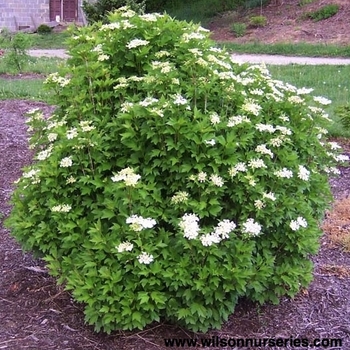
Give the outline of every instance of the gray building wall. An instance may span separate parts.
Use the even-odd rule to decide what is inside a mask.
[[[16,31],[25,27],[29,27],[32,29],[36,29],[41,24],[50,22],[50,0],[0,0],[0,28],[6,28],[11,31]],[[78,21],[82,21],[82,12],[81,8],[82,0],[78,0]]]

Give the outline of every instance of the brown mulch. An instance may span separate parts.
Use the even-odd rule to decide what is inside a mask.
[[[244,13],[230,12],[225,13],[215,18],[209,25],[209,29],[213,32],[212,38],[217,41],[226,41],[240,43],[253,43],[257,42],[269,44],[280,43],[292,43],[303,42],[317,44],[326,44],[349,45],[350,41],[350,32],[349,28],[350,18],[350,11],[349,0],[315,0],[304,6],[299,5],[300,0],[285,0],[281,1],[271,0],[269,4],[261,9],[258,7]],[[304,18],[306,13],[313,12],[328,4],[339,4],[339,10],[337,14],[327,19],[316,22]],[[242,22],[248,25],[246,35],[237,38],[231,30],[232,25],[236,22]],[[260,16],[261,14],[267,18],[267,25],[264,27],[254,28],[248,24],[251,16]]]
[[[332,245],[325,234],[321,241],[321,248],[319,254],[312,258],[315,264],[314,279],[309,288],[300,292],[294,299],[282,298],[280,305],[270,305],[258,306],[242,300],[239,304],[234,313],[219,331],[212,331],[206,334],[194,334],[172,325],[155,323],[143,331],[127,332],[115,332],[110,335],[94,333],[92,327],[84,325],[83,307],[72,300],[71,295],[56,284],[54,279],[47,274],[43,262],[35,259],[28,253],[23,253],[8,231],[0,225],[0,264],[1,268],[0,281],[0,349],[66,350],[93,349],[157,350],[165,348],[163,338],[210,338],[214,336],[225,338],[269,338],[273,337],[294,338],[343,338],[343,350],[350,348],[350,254]],[[12,184],[21,174],[21,167],[31,162],[31,155],[28,148],[24,115],[29,109],[40,107],[48,114],[53,108],[39,102],[16,100],[9,100],[0,102],[0,212],[7,216],[10,210],[8,202],[12,189]],[[341,168],[342,174],[338,179],[331,181],[336,198],[350,197],[350,168]],[[295,349],[290,346],[282,349]],[[261,346],[253,349],[263,349]]]

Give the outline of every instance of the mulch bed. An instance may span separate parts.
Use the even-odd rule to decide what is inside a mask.
[[[93,349],[157,350],[165,348],[163,338],[209,338],[217,336],[224,338],[270,338],[274,337],[291,338],[343,338],[343,348],[332,347],[332,349],[350,349],[350,255],[331,244],[326,234],[322,237],[320,253],[312,259],[315,265],[314,280],[308,289],[300,292],[294,299],[282,298],[279,306],[270,305],[258,306],[242,300],[239,304],[234,313],[219,331],[212,331],[206,334],[195,334],[169,324],[153,324],[143,331],[127,332],[115,332],[110,335],[94,333],[92,327],[84,325],[83,307],[72,300],[71,295],[55,283],[54,279],[48,275],[42,261],[36,260],[28,253],[23,253],[6,228],[0,227],[0,264],[1,268],[0,281],[0,349],[66,350]],[[53,108],[39,102],[16,100],[8,100],[0,102],[0,212],[7,216],[10,211],[9,200],[12,189],[12,183],[21,176],[21,167],[30,163],[32,156],[28,148],[24,115],[29,109],[40,107],[48,115]],[[342,175],[331,182],[335,197],[339,199],[350,196],[350,168],[341,168]],[[345,151],[349,152],[348,144],[345,144]],[[253,349],[267,349],[267,347],[257,347]],[[296,349],[288,346],[282,349]],[[222,349],[214,346],[210,349]]]

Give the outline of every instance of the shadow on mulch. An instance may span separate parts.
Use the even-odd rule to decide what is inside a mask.
[[[212,339],[214,343],[220,339],[239,338],[286,338],[284,349],[295,349],[293,339],[301,338],[311,341],[317,338],[323,339],[328,349],[350,349],[350,261],[350,255],[332,244],[327,235],[322,236],[320,253],[312,259],[315,265],[314,280],[307,290],[303,290],[293,299],[282,298],[280,304],[260,306],[241,300],[234,313],[219,331],[212,331],[205,334],[194,334],[173,325],[154,323],[143,331],[127,332],[115,332],[110,335],[94,333],[91,327],[84,325],[83,307],[72,300],[71,295],[56,284],[54,279],[48,275],[42,261],[33,259],[32,255],[23,253],[18,244],[10,237],[9,232],[0,226],[1,243],[0,248],[0,349],[67,350],[94,349],[157,350],[166,348],[163,338],[198,339],[203,338]],[[9,214],[10,207],[7,203],[10,197],[13,183],[21,174],[21,167],[31,162],[31,155],[28,149],[24,115],[29,109],[40,107],[48,115],[53,108],[39,102],[13,100],[0,102],[0,146],[0,210],[5,216]],[[341,168],[342,175],[337,179],[332,181],[332,187],[336,197],[349,196],[350,180],[350,168]],[[330,344],[329,338],[342,338],[342,347]],[[268,347],[258,346],[241,349],[268,349]],[[223,349],[218,342],[210,349]],[[233,339],[228,347],[235,350]],[[181,348],[190,348],[186,345]]]

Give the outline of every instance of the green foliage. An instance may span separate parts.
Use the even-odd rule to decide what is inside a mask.
[[[240,22],[236,22],[234,23],[233,24],[231,30],[237,37],[241,37],[245,35],[247,27],[245,23]]]
[[[122,7],[127,6],[136,12],[143,13],[145,10],[146,3],[145,0],[98,0],[95,2],[91,2],[83,0],[83,5],[82,7],[85,14],[89,23],[92,23],[96,22],[101,21],[105,23],[108,21],[108,17],[109,13]]]
[[[41,24],[37,29],[37,33],[43,35],[52,33],[52,28],[49,26],[45,24]]]
[[[251,16],[249,22],[252,27],[263,27],[267,25],[267,18],[264,16]]]
[[[0,46],[5,49],[5,53],[2,58],[3,62],[7,67],[10,72],[22,72],[27,64],[30,62],[30,57],[27,52],[31,45],[31,39],[29,34],[21,32],[11,33],[3,28],[0,33]]]
[[[339,5],[335,4],[328,4],[330,5],[326,5],[317,10],[316,11],[307,13],[307,17],[308,17],[316,22],[322,20],[329,18],[333,16],[337,13],[339,9]]]
[[[315,1],[316,0],[299,0],[299,1],[298,5],[300,6],[304,6],[309,4]]]
[[[28,123],[33,131],[30,143],[35,152],[35,162],[24,170],[13,196],[13,210],[7,224],[23,247],[43,256],[52,274],[71,291],[77,301],[84,303],[86,322],[101,330],[142,328],[154,321],[166,319],[198,332],[220,327],[232,312],[239,297],[246,296],[253,300],[277,302],[281,295],[293,296],[312,279],[310,255],[316,253],[320,236],[319,221],[331,198],[327,174],[335,171],[336,149],[323,139],[327,122],[322,107],[328,104],[328,99],[310,96],[310,91],[273,80],[264,67],[233,64],[227,52],[212,46],[208,32],[197,25],[177,21],[166,15],[149,14],[140,16],[130,10],[122,9],[109,16],[109,24],[98,23],[77,30],[70,40],[68,65],[49,77],[46,84],[53,89],[58,108],[50,119],[44,119],[40,110],[31,111]]]
[[[350,104],[346,104],[346,105],[339,106],[336,110],[336,114],[339,118],[343,126],[349,131],[350,131]]]

